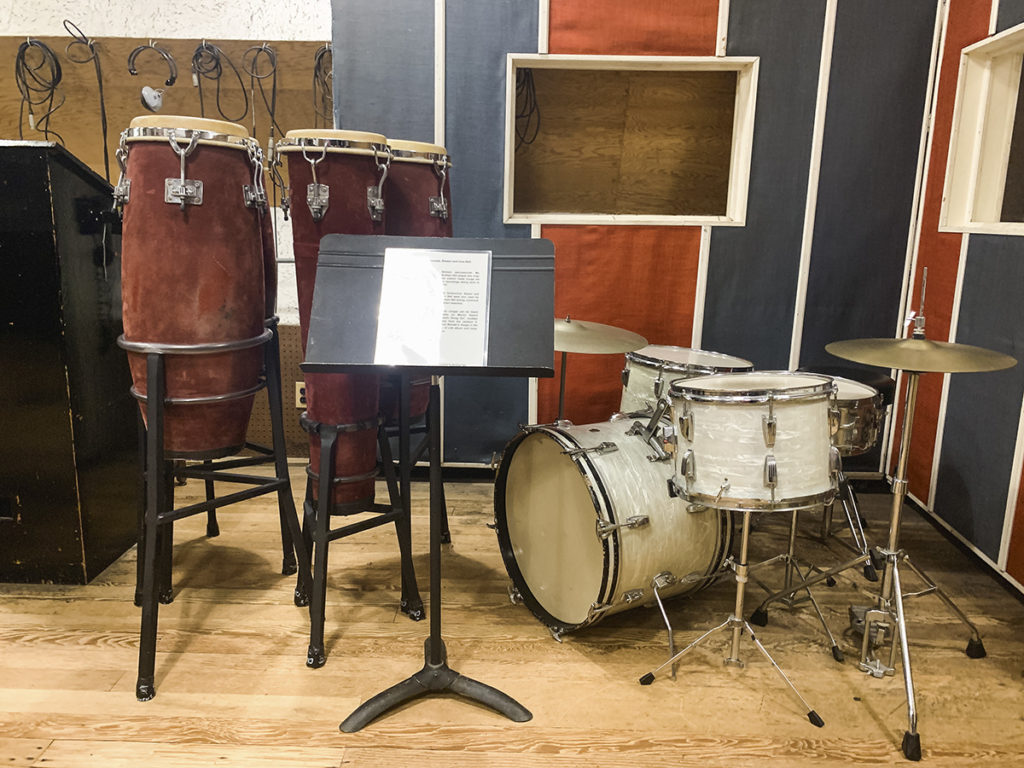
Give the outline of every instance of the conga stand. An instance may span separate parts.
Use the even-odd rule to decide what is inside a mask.
[[[283,427],[277,321],[275,316],[266,321],[267,329],[256,339],[237,342],[185,345],[171,345],[131,342],[121,337],[118,344],[127,350],[145,355],[147,367],[147,395],[133,395],[145,401],[147,428],[139,434],[145,440],[139,456],[144,460],[143,485],[145,499],[141,517],[139,550],[141,591],[137,589],[136,602],[142,608],[138,675],[135,694],[140,701],[152,699],[155,694],[154,678],[158,612],[158,602],[171,602],[170,576],[173,523],[178,520],[272,492],[277,492],[285,553],[284,569],[287,573],[291,562],[296,564],[301,582],[310,582],[310,560],[302,538],[292,496]],[[168,403],[184,406],[250,396],[265,387],[268,393],[273,439],[273,451],[246,444],[260,456],[220,461],[207,460],[195,467],[175,470],[173,460],[166,457],[164,447],[165,407]],[[165,356],[215,354],[256,345],[264,347],[264,380],[245,392],[227,396],[172,398],[166,395]],[[203,480],[208,484],[208,500],[173,510],[173,480],[175,474]],[[250,487],[218,498],[209,498],[209,487],[214,481],[237,483]],[[274,461],[274,477],[241,474],[232,470],[264,464]]]

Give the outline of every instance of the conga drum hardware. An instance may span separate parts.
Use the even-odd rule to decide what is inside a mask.
[[[449,215],[449,206],[445,196],[445,187],[447,179],[447,174],[452,165],[451,160],[444,147],[420,142],[397,140],[389,140],[389,147],[391,151],[393,161],[430,164],[438,180],[438,194],[427,198],[427,212],[429,216],[443,219],[447,219]]]

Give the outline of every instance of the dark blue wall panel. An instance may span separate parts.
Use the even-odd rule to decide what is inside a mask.
[[[802,366],[840,363],[823,349],[827,343],[840,339],[891,336],[897,326],[934,32],[936,0],[862,0],[838,3],[800,362]]]
[[[1024,22],[1024,0],[999,0],[999,6],[997,16],[997,32],[1002,31],[1018,24]]]
[[[434,3],[421,0],[332,0],[333,60],[333,90],[336,128],[376,132],[390,138],[434,142]]]
[[[530,237],[530,226],[502,224],[502,197],[505,106],[506,54],[537,52],[537,0],[448,0],[446,7],[446,144],[454,164],[451,181],[454,234],[463,237]],[[488,463],[528,419],[528,384],[526,379],[473,377],[453,377],[445,379],[445,460],[451,462]]]
[[[993,560],[998,556],[1024,383],[1024,364],[1005,371],[992,373],[954,374],[951,378],[934,506],[935,512]],[[1024,242],[1020,237],[970,236],[956,341],[989,348],[1024,360],[1024,314],[1021,310],[1021,288],[1024,284]]]
[[[745,228],[715,228],[712,233],[702,343],[704,348],[747,358],[763,369],[787,368],[798,273],[825,5],[824,0],[732,0],[729,7],[728,56],[761,56],[747,219]]]

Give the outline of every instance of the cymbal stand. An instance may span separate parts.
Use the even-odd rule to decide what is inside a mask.
[[[817,727],[823,727],[824,721],[809,705],[765,648],[754,632],[749,622],[742,618],[744,605],[745,587],[748,580],[749,568],[747,563],[751,510],[747,509],[743,513],[739,559],[732,563],[735,572],[736,596],[734,612],[722,623],[708,630],[657,668],[641,677],[639,681],[641,685],[649,685],[654,682],[657,673],[669,666],[674,672],[676,664],[680,658],[713,634],[728,629],[732,630],[731,650],[729,656],[724,660],[725,664],[743,667],[744,663],[739,657],[740,638],[745,629],[752,641],[760,652],[766,658],[807,711],[808,720]]]

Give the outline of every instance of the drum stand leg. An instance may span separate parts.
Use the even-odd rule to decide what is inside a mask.
[[[707,631],[657,668],[640,678],[640,685],[649,685],[654,682],[657,673],[667,667],[675,665],[681,657],[712,635],[720,631],[731,629],[732,634],[730,654],[723,662],[728,665],[744,666],[744,662],[739,658],[739,646],[742,633],[745,629],[755,646],[768,661],[807,711],[807,718],[814,726],[823,727],[824,721],[809,705],[757,637],[750,623],[742,618],[744,607],[745,587],[748,580],[749,567],[747,563],[751,510],[744,510],[741,537],[739,560],[734,563],[736,587],[736,596],[734,612],[723,622]]]
[[[835,639],[812,592],[805,586],[806,580],[803,572],[795,556],[796,536],[799,519],[799,512],[794,510],[791,514],[787,552],[750,567],[750,571],[780,561],[785,564],[784,586],[787,592],[777,599],[789,608],[793,608],[805,601],[810,602],[828,639],[833,657],[839,663],[844,662],[844,656]],[[766,626],[768,621],[766,603],[758,607],[749,618],[750,623],[759,626]],[[806,593],[805,597],[797,599],[794,595],[802,589]],[[756,579],[754,579],[767,593],[772,591]],[[835,582],[829,578],[825,581],[830,587]],[[794,574],[799,578],[800,583],[794,585]]]
[[[840,470],[838,477],[838,500],[842,505],[852,539],[852,543],[836,538],[838,542],[855,552],[866,556],[869,552],[869,548],[864,531],[864,524],[859,511],[855,493],[844,472]],[[820,540],[824,542],[835,533],[832,528],[832,519],[833,503],[825,507],[823,514]],[[873,582],[878,582],[878,576],[876,568],[873,562],[869,560],[864,565],[863,571],[866,579]]]
[[[440,430],[431,430],[430,436],[430,634],[425,643],[425,658],[423,668],[411,677],[373,696],[351,713],[339,726],[340,730],[347,733],[356,732],[384,713],[410,700],[429,693],[449,692],[482,704],[504,715],[515,722],[524,722],[532,719],[532,714],[515,700],[497,689],[461,675],[448,667],[446,649],[441,636],[441,501],[439,493],[442,483],[441,473]],[[430,388],[429,412],[433,424],[438,423],[439,409],[439,391],[435,376]]]
[[[667,630],[670,657],[675,658],[676,656],[673,630],[659,593],[659,587],[664,585],[657,576],[652,585],[655,598],[664,623]],[[673,663],[671,669],[671,679],[676,681],[676,670],[677,664]],[[560,638],[556,635],[556,639],[560,641]]]

